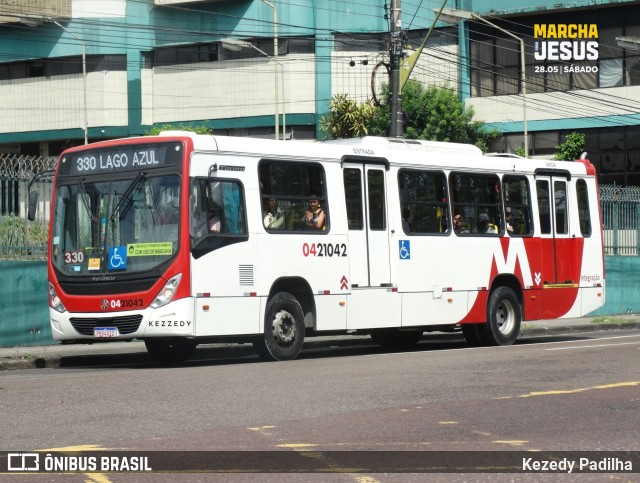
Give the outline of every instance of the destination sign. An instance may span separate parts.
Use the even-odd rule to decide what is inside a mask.
[[[124,145],[98,149],[90,149],[67,154],[60,161],[59,176],[67,176],[90,175],[143,170],[158,168],[180,164],[183,153],[182,143],[177,142],[168,143],[138,144]]]

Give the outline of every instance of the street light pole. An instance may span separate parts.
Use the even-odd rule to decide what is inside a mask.
[[[265,0],[260,1],[273,9],[273,20],[274,42],[274,52],[273,56],[275,64],[274,66],[275,78],[274,80],[275,84],[275,100],[274,107],[275,127],[274,125],[275,133],[275,140],[279,140],[279,106],[280,102],[279,97],[279,83],[278,68],[279,64],[278,57],[278,25],[277,8],[271,1]],[[285,116],[283,108],[283,118]]]
[[[529,157],[528,129],[527,118],[526,95],[526,76],[525,53],[524,40],[511,32],[496,25],[483,17],[468,11],[452,9],[442,9],[440,17],[442,21],[450,23],[456,23],[460,20],[476,20],[484,23],[492,27],[517,40],[520,46],[521,68],[521,85],[522,95],[523,115],[524,145],[525,156]]]
[[[59,27],[64,31],[70,35],[79,42],[81,43],[82,49],[82,61],[83,83],[83,103],[84,123],[83,127],[84,137],[84,145],[88,144],[88,119],[87,96],[87,83],[86,60],[86,46],[84,41],[57,21],[52,19],[48,20],[53,23]]]

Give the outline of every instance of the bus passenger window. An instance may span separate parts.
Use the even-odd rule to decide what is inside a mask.
[[[505,211],[505,227],[506,233],[510,236],[528,236],[532,235],[531,208],[528,179],[524,176],[505,175],[503,179],[503,191]]]
[[[444,173],[401,169],[398,175],[402,226],[405,233],[422,234],[443,234],[449,232],[448,210],[446,188],[446,179]]]
[[[324,232],[329,229],[329,215],[326,194],[324,172],[321,165],[317,164],[266,160],[259,163],[260,197],[263,205],[261,209],[264,228],[268,233],[276,233],[288,231],[300,232],[308,230],[313,230]],[[274,201],[277,207],[268,208]]]
[[[502,233],[504,227],[502,221],[500,188],[498,176],[492,175],[461,173],[452,173],[450,177],[450,188],[453,212],[458,213],[471,224],[471,233],[477,235],[498,235]]]
[[[579,218],[580,230],[583,237],[587,237],[591,235],[592,231],[591,221],[589,207],[588,191],[586,182],[582,179],[577,179],[576,186]]]

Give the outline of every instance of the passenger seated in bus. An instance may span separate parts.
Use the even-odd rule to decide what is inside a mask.
[[[489,216],[485,213],[481,213],[478,217],[478,223],[477,225],[478,233],[482,233],[497,234],[498,230],[496,225],[490,222]]]
[[[454,231],[458,234],[468,234],[470,233],[461,214],[462,213],[456,212],[454,215],[453,219],[453,223]]]
[[[410,212],[408,208],[404,208],[402,211],[402,226],[405,233],[410,233],[412,232],[411,225],[411,217]]]
[[[519,233],[519,230],[516,229],[516,224],[514,218],[513,219],[512,208],[508,206],[505,209],[505,225],[506,229],[509,233],[510,234]]]
[[[317,198],[312,198],[308,203],[308,209],[305,214],[303,218],[303,222],[307,229],[325,230],[325,214]]]
[[[272,198],[268,198],[265,209],[263,211],[263,219],[264,227],[270,229],[280,229],[284,228],[285,222],[285,218],[284,214],[279,206],[276,198],[270,197]]]

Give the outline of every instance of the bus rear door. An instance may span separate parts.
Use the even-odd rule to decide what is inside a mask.
[[[542,295],[541,311],[540,317],[547,319],[551,319],[565,314],[573,304],[577,293],[577,281],[574,276],[574,259],[577,241],[571,233],[569,215],[569,178],[560,173],[549,176],[536,176],[536,185],[539,213],[539,221],[541,233]]]

